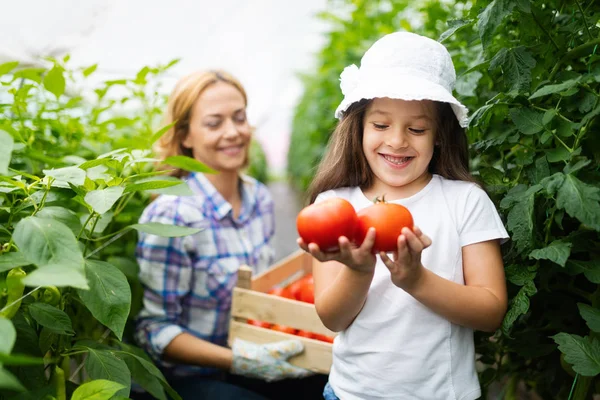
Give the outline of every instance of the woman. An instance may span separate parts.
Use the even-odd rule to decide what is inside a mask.
[[[144,306],[137,320],[136,339],[156,360],[173,386],[183,398],[248,399],[265,398],[226,381],[228,373],[271,381],[308,376],[308,371],[288,364],[287,358],[303,350],[300,341],[286,341],[262,345],[236,340],[231,349],[226,347],[232,294],[239,266],[245,264],[253,267],[255,274],[263,271],[272,263],[274,254],[271,243],[274,233],[274,208],[272,199],[265,185],[241,173],[247,165],[252,131],[246,116],[247,99],[245,90],[235,78],[222,71],[195,72],[179,81],[170,96],[165,124],[177,123],[158,141],[157,152],[162,159],[176,154],[192,157],[214,170],[214,174],[188,173],[177,169],[173,174],[185,178],[194,195],[185,197],[161,195],[144,210],[140,223],[155,222],[201,228],[201,232],[187,237],[169,238],[140,233],[136,256],[140,266],[140,279],[144,286]],[[282,356],[273,357],[273,348]]]

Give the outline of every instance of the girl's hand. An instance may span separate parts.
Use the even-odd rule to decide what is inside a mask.
[[[403,228],[401,234],[398,238],[397,244],[398,246],[397,251],[393,252],[393,260],[388,257],[386,253],[382,252],[380,254],[381,259],[390,271],[392,282],[398,287],[408,291],[416,286],[423,272],[424,268],[421,262],[421,255],[422,251],[431,245],[432,241],[428,236],[424,235],[418,227],[414,227],[412,231],[407,228]]]
[[[341,236],[338,240],[339,247],[338,251],[332,252],[322,252],[316,243],[311,243],[307,244],[299,237],[297,241],[298,245],[304,250],[308,252],[314,257],[321,262],[332,261],[337,261],[344,264],[353,270],[365,273],[373,273],[376,262],[376,257],[373,253],[372,249],[375,241],[375,228],[370,228],[363,242],[360,247],[350,242],[348,238]]]

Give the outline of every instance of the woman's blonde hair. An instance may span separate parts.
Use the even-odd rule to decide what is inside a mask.
[[[235,87],[243,95],[244,103],[247,107],[247,95],[245,90],[239,81],[227,72],[220,70],[212,70],[210,71],[198,71],[188,75],[179,80],[170,95],[169,98],[166,112],[164,116],[162,126],[166,126],[176,122],[169,130],[164,133],[154,146],[154,151],[159,159],[163,160],[171,156],[181,155],[193,157],[192,150],[181,145],[189,132],[189,126],[193,107],[196,101],[203,91],[211,85],[217,82],[225,82]],[[179,177],[186,176],[189,172],[177,169],[169,174]],[[159,166],[159,168],[166,169],[171,169],[171,167]]]

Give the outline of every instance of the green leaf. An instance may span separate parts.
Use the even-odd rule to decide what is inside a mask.
[[[530,179],[533,183],[539,184],[550,175],[550,171],[548,162],[545,156],[543,156],[536,159],[535,164],[535,168],[531,170],[529,175]]]
[[[7,389],[15,391],[22,392],[26,391],[25,387],[24,387],[14,375],[5,369],[0,366],[0,389]]]
[[[60,168],[57,169],[43,170],[43,173],[47,176],[53,177],[56,180],[53,182],[53,186],[64,188],[69,188],[69,183],[79,186],[83,185],[85,181],[86,175],[85,171],[80,168],[76,166],[72,166],[68,167]]]
[[[127,280],[124,274],[116,267],[106,262],[87,259],[86,262],[86,274],[90,289],[88,290],[77,290],[82,301],[95,318],[114,332],[117,337],[121,340],[125,326],[129,313],[131,301],[131,291]]]
[[[568,160],[571,158],[571,154],[568,150],[563,147],[556,147],[558,148],[550,149],[545,151],[547,160],[552,163],[563,162]]]
[[[153,364],[138,356],[124,351],[120,351],[116,352],[125,362],[131,373],[132,379],[141,386],[149,393],[156,398],[160,400],[165,400],[167,399],[162,385],[167,383],[163,375]]]
[[[71,400],[109,400],[118,392],[122,390],[125,386],[121,384],[108,380],[102,379],[98,379],[83,384],[76,389],[73,393]]]
[[[95,72],[98,66],[98,64],[94,64],[86,68],[82,71],[84,77],[88,77],[90,75],[94,72]]]
[[[501,69],[504,77],[504,83],[510,93],[516,94],[529,91],[531,82],[531,72],[537,63],[529,51],[523,46],[508,49],[503,48],[493,57],[490,63],[490,70]]]
[[[200,232],[202,229],[183,226],[164,224],[160,223],[150,222],[151,223],[134,224],[129,227],[137,230],[137,231],[159,236],[166,237],[178,237],[191,235]]]
[[[122,385],[118,392],[118,395],[129,396],[131,381],[131,377],[130,372],[125,362],[110,351],[95,349],[91,347],[85,346],[89,352],[84,364],[86,370],[92,379],[104,379],[116,382]]]
[[[534,227],[533,211],[535,202],[535,195],[536,191],[525,192],[521,197],[517,199],[508,214],[507,221],[507,228],[513,233],[512,238],[516,246],[519,251],[524,251],[532,246]]]
[[[596,332],[600,332],[600,309],[591,306],[583,303],[577,303],[580,313],[582,317],[586,322],[588,326],[592,331]]]
[[[479,71],[475,71],[470,73],[459,76],[456,81],[455,88],[456,92],[462,96],[468,97],[477,95],[476,91],[479,80],[482,78],[483,74]]]
[[[527,135],[532,135],[541,131],[545,128],[542,122],[543,113],[535,111],[531,109],[527,108],[512,108],[509,112],[511,118],[517,128],[523,133]]]
[[[562,171],[566,174],[572,174],[576,172],[585,167],[591,163],[591,160],[587,159],[582,159],[578,161],[574,165],[568,164]]]
[[[564,208],[569,215],[600,232],[600,189],[594,186],[584,183],[571,174],[565,176],[565,180],[558,191],[556,202],[558,208]]]
[[[52,264],[57,264],[62,265],[71,269],[83,270],[83,256],[77,240],[72,231],[65,225],[59,221],[40,218],[35,217],[27,217],[18,222],[13,234],[13,239],[22,254],[33,263],[39,267]]]
[[[125,188],[124,193],[142,191],[149,190],[153,190],[167,188],[174,186],[181,185],[182,181],[162,180],[150,180],[152,181],[141,182],[128,185]]]
[[[438,40],[440,43],[444,42],[447,38],[451,37],[454,33],[460,30],[465,27],[472,25],[474,21],[473,19],[460,19],[456,20],[452,20],[448,21],[449,29],[441,34]]]
[[[575,260],[569,260],[567,263],[567,268],[577,273],[583,272],[586,277],[589,281],[593,283],[600,284],[600,260],[583,261]]]
[[[37,217],[47,219],[53,219],[62,222],[66,226],[76,235],[78,234],[81,229],[81,224],[76,214],[72,211],[62,207],[52,206],[42,208],[36,215]]]
[[[83,267],[75,267],[72,265],[62,264],[57,264],[45,265],[28,274],[23,280],[26,285],[31,287],[42,286],[52,286],[63,287],[67,286],[82,289],[87,289],[89,288]]]
[[[192,172],[211,173],[215,173],[217,172],[198,161],[193,158],[184,156],[172,156],[166,158],[162,163],[168,165],[188,171]]]
[[[153,144],[159,139],[171,128],[176,125],[177,121],[173,121],[173,122],[163,127],[151,135],[150,144]]]
[[[581,78],[575,79],[570,79],[558,84],[547,85],[539,89],[532,94],[529,98],[530,100],[536,98],[544,96],[551,94],[558,93],[571,88],[577,85],[580,79]]]
[[[36,302],[29,305],[28,310],[32,318],[40,325],[47,328],[54,333],[66,335],[73,335],[74,333],[69,316],[63,311],[55,307],[45,303]]]
[[[572,136],[574,128],[574,124],[562,118],[558,118],[555,123],[556,129],[556,134],[562,137],[567,137]]]
[[[87,193],[84,198],[84,201],[91,206],[93,210],[99,214],[103,214],[112,208],[112,207],[119,199],[122,195],[124,191],[123,187],[119,186],[114,186],[103,189],[94,190]]]
[[[157,176],[138,181],[135,183],[140,183],[153,181],[157,180],[160,181],[166,181],[177,182],[172,186],[158,189],[154,189],[148,190],[149,193],[156,194],[161,194],[179,196],[193,196],[194,194],[187,183],[187,182],[178,178],[170,176]]]
[[[55,65],[46,75],[43,82],[44,86],[48,91],[52,93],[58,98],[64,93],[66,84],[63,74],[64,71],[62,67]]]
[[[549,260],[563,267],[564,267],[570,255],[572,243],[566,242],[560,240],[556,240],[549,244],[548,246],[541,249],[537,249],[530,252],[529,257],[533,258],[538,260],[543,259]]]
[[[3,317],[0,317],[0,336],[2,339],[0,342],[0,353],[10,354],[15,342],[16,338],[16,331],[12,321]]]
[[[562,173],[558,172],[550,176],[542,179],[540,183],[543,187],[549,196],[553,196],[556,192],[562,185],[566,176]]]
[[[484,51],[488,47],[495,32],[498,27],[502,22],[505,17],[511,13],[514,7],[514,2],[510,0],[494,0],[481,12],[478,18],[477,27]]]
[[[14,147],[14,141],[12,136],[6,132],[0,128],[0,143],[2,143],[2,146],[0,146],[0,175],[8,175],[8,168],[10,164],[12,156],[12,152]]]
[[[519,286],[523,286],[529,282],[533,281],[536,275],[537,274],[535,270],[530,270],[527,266],[521,265],[511,264],[505,268],[506,278],[512,283]]]
[[[25,258],[25,256],[20,252],[11,252],[9,253],[5,253],[0,256],[0,273],[7,271],[13,268],[18,267],[25,266],[31,264],[31,262]]]
[[[552,337],[557,344],[560,351],[565,355],[565,359],[569,364],[573,365],[573,370],[583,376],[597,376],[600,372],[600,343],[597,338],[583,337],[577,335],[569,334],[562,332]]]
[[[2,76],[10,72],[15,68],[18,66],[19,62],[17,61],[10,61],[12,62],[8,62],[1,64],[0,65],[0,76]]]
[[[514,323],[518,317],[525,314],[529,310],[530,304],[530,297],[537,293],[537,289],[532,281],[529,281],[523,286],[512,300],[508,311],[502,323],[502,330],[505,335],[510,337],[509,333]]]

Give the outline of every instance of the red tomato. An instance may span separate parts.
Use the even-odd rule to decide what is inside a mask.
[[[296,281],[292,283],[288,286],[290,292],[294,299],[310,303],[314,303],[314,279],[312,274],[307,274],[301,278]]]
[[[302,330],[297,330],[299,331],[295,334],[298,336],[304,337],[312,339],[315,339],[315,335],[314,333]]]
[[[271,328],[272,324],[267,322],[257,320],[249,319],[247,321],[248,324],[264,328]]]
[[[282,297],[291,299],[295,299],[290,290],[288,287],[284,288],[279,287],[275,287],[268,291],[268,294],[270,294]]]
[[[314,287],[315,286],[306,284],[307,285],[303,286],[300,292],[299,296],[299,300],[305,302],[309,303],[314,304]]]
[[[318,203],[312,204],[301,210],[297,217],[297,225],[298,233],[305,243],[316,243],[322,251],[332,251],[338,248],[338,237],[344,236],[351,240],[354,236],[357,224],[357,216],[353,206],[346,200],[339,198],[331,198]]]
[[[373,226],[376,230],[376,237],[373,249],[374,253],[381,251],[388,252],[397,250],[397,240],[401,233],[402,228],[407,227],[412,230],[414,224],[413,219],[411,214],[407,208],[399,204],[387,203],[383,201],[377,200],[375,204],[360,210],[357,214],[359,223],[356,236],[356,240],[358,244],[362,243],[369,228]]]
[[[271,328],[273,330],[290,334],[296,334],[297,329],[290,327],[277,324],[273,324]]]
[[[333,343],[334,339],[335,338],[326,335],[320,334],[314,334],[314,338],[317,340],[324,341],[324,342]]]

